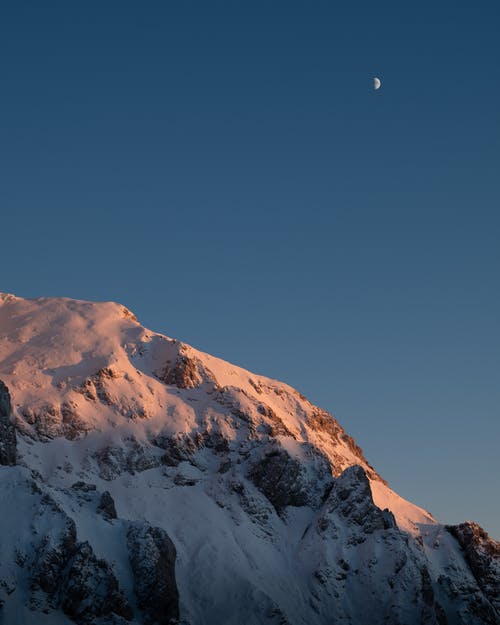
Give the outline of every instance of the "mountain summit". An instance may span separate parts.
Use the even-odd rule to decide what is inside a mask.
[[[290,386],[252,373],[143,327],[128,309],[116,303],[95,303],[59,298],[23,299],[0,293],[0,493],[4,508],[0,517],[0,622],[7,624],[152,625],[231,625],[236,624],[345,625],[479,625],[500,623],[500,545],[473,522],[447,527],[391,490],[336,420]]]

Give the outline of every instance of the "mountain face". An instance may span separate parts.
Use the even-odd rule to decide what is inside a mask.
[[[0,624],[9,625],[77,624],[82,625],[235,625],[334,625],[479,625],[500,623],[500,545],[473,522],[448,527],[392,491],[333,417],[286,384],[251,373],[142,327],[131,312],[116,303],[93,303],[64,299],[27,300],[0,294]]]

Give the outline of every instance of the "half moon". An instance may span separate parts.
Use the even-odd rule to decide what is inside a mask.
[[[375,91],[376,90],[378,90],[381,86],[381,81],[378,77],[374,77],[373,82]]]

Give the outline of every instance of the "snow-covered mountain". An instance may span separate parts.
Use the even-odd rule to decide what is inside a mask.
[[[445,527],[426,512],[393,492],[334,418],[286,384],[254,374],[144,328],[130,311],[116,303],[94,303],[65,299],[23,299],[3,294],[0,298],[0,619],[2,625],[82,624],[107,625],[180,623],[194,625],[272,624],[309,625],[345,624],[358,625],[475,625],[500,623],[500,546],[473,522]]]

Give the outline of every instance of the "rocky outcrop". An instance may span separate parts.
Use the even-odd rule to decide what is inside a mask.
[[[253,482],[272,504],[279,513],[288,505],[303,506],[307,504],[308,494],[303,478],[301,464],[284,450],[274,450],[253,466],[249,476]]]
[[[85,624],[93,622],[94,617],[108,617],[112,614],[120,616],[127,620],[131,620],[133,616],[133,611],[119,588],[118,582],[110,566],[105,560],[97,559],[89,543],[84,542],[77,544],[65,572],[61,590],[61,605],[65,613],[77,623]]]
[[[152,527],[146,523],[135,523],[130,526],[127,533],[127,542],[131,567],[134,575],[134,590],[139,608],[143,611],[145,625],[170,625],[179,618],[179,598],[175,576],[175,566],[176,552],[175,547],[165,531],[160,528]]]
[[[109,491],[99,493],[95,484],[78,481],[71,485],[71,496],[77,501],[80,506],[86,506],[88,503],[100,515],[107,521],[111,521],[117,518],[115,503]]]
[[[465,558],[479,586],[497,612],[499,623],[500,621],[500,543],[492,539],[478,524],[469,521],[455,526],[449,525],[445,527],[457,540],[464,552]]]
[[[106,405],[111,405],[117,402],[108,387],[108,381],[119,378],[121,374],[114,367],[103,367],[94,374],[85,379],[81,385],[74,388],[75,391],[82,394],[91,401],[99,401]]]
[[[101,496],[99,502],[97,509],[97,512],[101,514],[106,520],[113,520],[117,518],[115,503],[109,491],[104,491]]]
[[[60,594],[64,571],[76,550],[76,527],[74,521],[67,517],[63,517],[62,527],[58,531],[45,534],[41,539],[36,550],[36,557],[31,568],[31,609],[44,608],[44,602],[48,608],[57,608],[61,598]],[[40,597],[40,591],[44,592],[46,597]]]
[[[260,459],[253,464],[249,473],[249,477],[254,484],[267,498],[272,504],[278,513],[282,512],[286,506],[302,506],[309,505],[316,507],[320,503],[323,493],[322,488],[328,489],[332,482],[329,465],[326,459],[316,450],[316,457],[319,467],[309,475],[300,460],[293,457],[285,450],[278,446],[273,446],[271,450]]]
[[[132,474],[159,466],[162,462],[161,457],[152,452],[150,447],[142,444],[132,438],[128,438],[120,445],[106,445],[94,452],[92,456],[97,463],[98,467],[99,476],[103,479],[108,481],[112,480],[124,472]]]
[[[77,542],[77,533],[74,521],[65,514],[49,496],[45,495],[42,498],[43,508],[48,506],[53,517],[52,525],[60,524],[60,530],[52,528],[41,539],[36,550],[36,554],[31,566],[31,596],[30,609],[45,612],[60,609],[78,625],[94,625],[96,619],[112,619],[116,617],[130,621],[133,616],[133,611],[119,587],[118,581],[111,567],[105,560],[97,558],[89,542]]]
[[[325,503],[325,510],[319,521],[320,528],[324,529],[329,523],[329,517],[334,514],[343,518],[348,527],[357,527],[361,529],[359,533],[359,542],[366,540],[367,536],[377,530],[387,529],[395,525],[393,515],[388,511],[383,511],[374,505],[369,481],[365,471],[361,466],[356,465],[348,468],[336,479]]]
[[[0,622],[6,625],[54,623],[95,625],[165,625],[180,622],[192,625],[277,624],[304,625],[498,625],[498,545],[472,523],[445,529],[428,514],[385,487],[356,444],[333,417],[287,385],[248,372],[142,327],[121,306],[64,300],[20,300],[0,297],[0,343],[0,377],[12,387],[18,450],[16,466],[0,466]],[[0,385],[0,463],[16,463],[16,441],[7,389]]]
[[[60,404],[54,404],[49,402],[31,406],[22,406],[21,413],[26,423],[32,426],[32,431],[41,440],[49,440],[61,436],[71,440],[77,439],[89,430],[89,424],[82,420],[77,411],[75,402],[67,401]]]
[[[161,457],[161,463],[168,466],[175,467],[182,461],[189,461],[194,453],[200,448],[200,442],[186,434],[181,434],[173,436],[165,434],[161,434],[152,439],[153,444],[164,451]]]
[[[12,466],[16,464],[16,436],[15,427],[11,419],[12,414],[10,394],[6,385],[0,379],[0,465],[7,466]]]
[[[365,458],[363,451],[355,442],[353,438],[346,433],[344,431],[333,416],[324,410],[314,407],[307,417],[307,425],[315,432],[321,433],[324,436],[328,437],[332,443],[337,444],[344,443],[359,460],[363,463],[370,478],[385,482],[375,471]],[[338,465],[335,461],[332,467],[333,471],[336,476],[340,475],[342,471],[345,467],[345,463],[341,461]]]
[[[180,354],[174,362],[167,362],[163,370],[157,376],[164,384],[175,386],[182,389],[189,389],[198,387],[202,381],[202,377],[199,371],[199,364],[197,360],[186,355]]]

